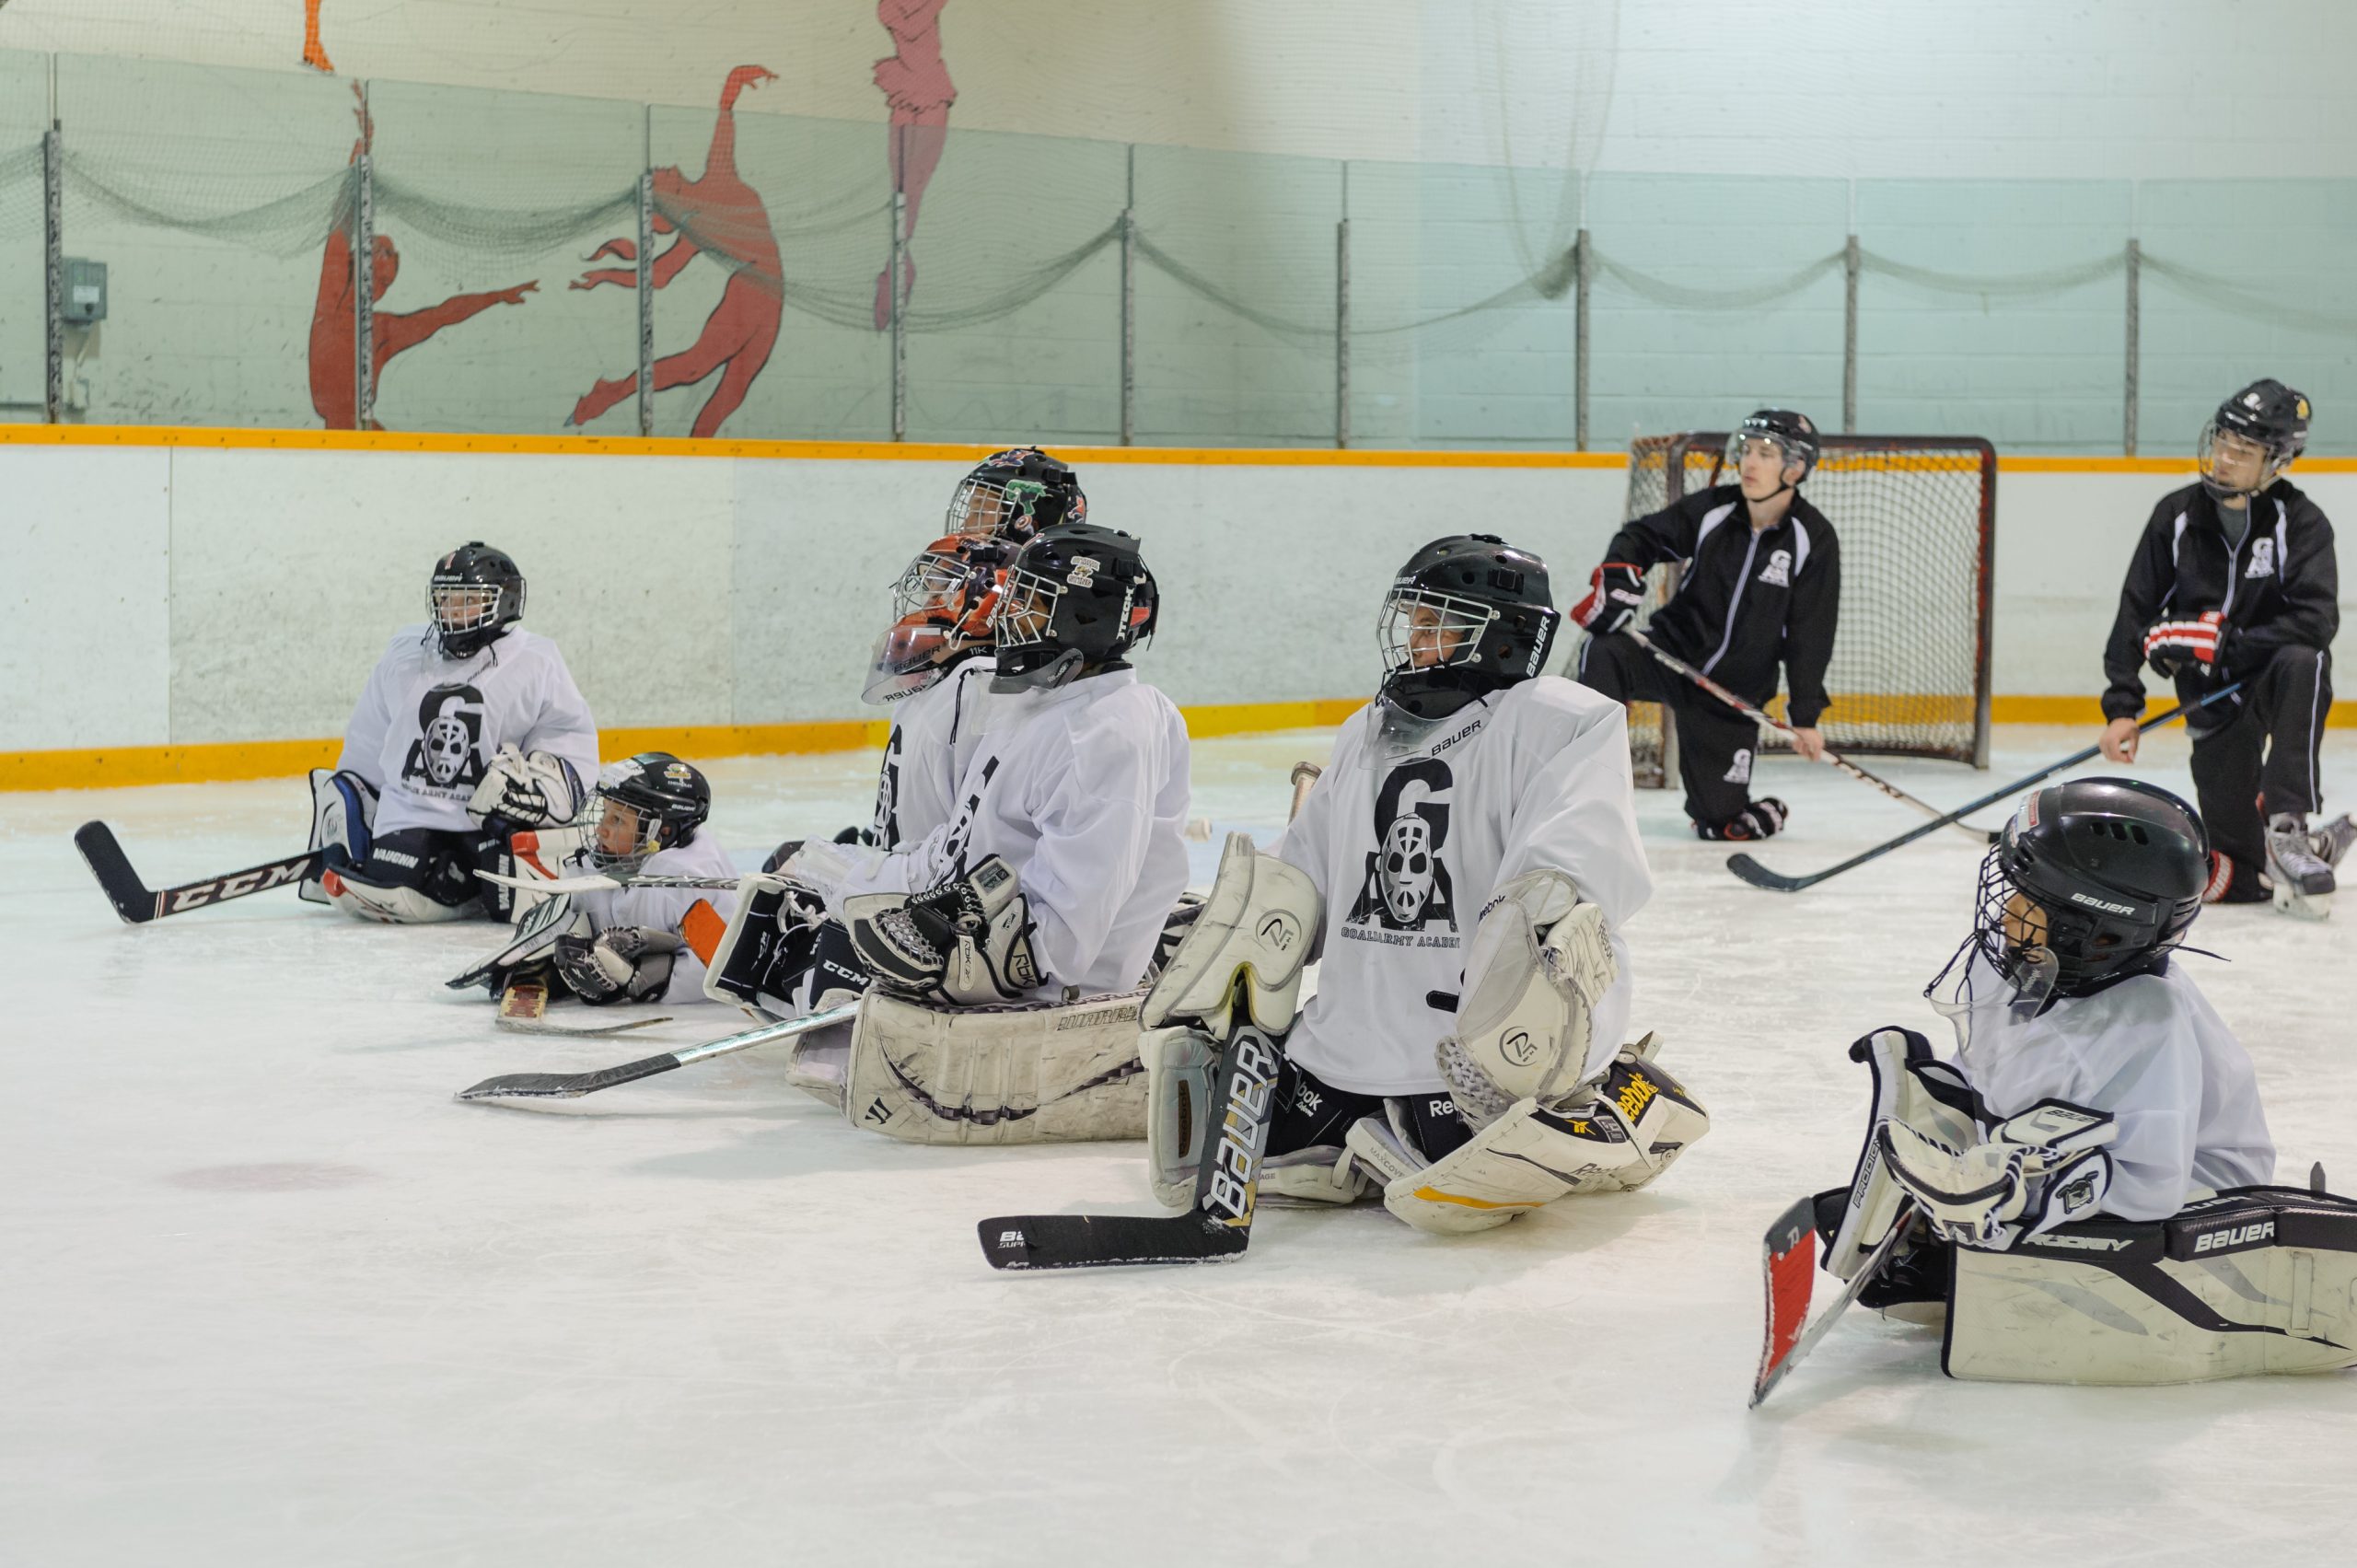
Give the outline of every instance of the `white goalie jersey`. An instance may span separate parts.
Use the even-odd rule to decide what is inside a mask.
[[[1379,732],[1382,704],[1369,704],[1344,724],[1327,767],[1274,853],[1314,877],[1323,901],[1322,959],[1315,993],[1287,1042],[1287,1054],[1319,1080],[1355,1093],[1389,1096],[1446,1091],[1434,1054],[1438,1040],[1453,1031],[1467,946],[1492,892],[1518,874],[1545,867],[1564,873],[1603,914],[1620,976],[1596,1006],[1588,1072],[1606,1064],[1626,1036],[1632,983],[1623,929],[1649,900],[1653,884],[1635,821],[1624,709],[1611,699],[1557,677],[1537,677],[1469,704],[1410,741],[1389,742]]]
[[[956,809],[958,785],[981,739],[994,661],[987,656],[968,658],[934,684],[891,704],[891,726],[880,772],[874,823],[877,844],[888,850],[914,843],[950,820]]]
[[[1013,870],[1037,928],[1031,939],[1042,981],[1032,994],[1053,999],[1068,985],[1086,993],[1123,992],[1139,986],[1167,918],[1186,885],[1188,862],[1183,835],[1189,796],[1189,749],[1183,720],[1167,696],[1125,668],[1074,681],[1056,690],[990,697],[991,718],[965,771],[952,819],[896,852],[845,854],[853,869],[837,886],[825,889],[830,912],[842,919],[844,900],[866,894],[922,892],[962,877],[993,854]]]
[[[556,645],[545,636],[516,627],[466,659],[445,659],[422,623],[400,630],[372,673],[347,726],[337,767],[359,773],[380,792],[372,829],[378,836],[408,828],[465,832],[475,826],[467,806],[494,753],[504,746],[554,754],[573,771],[574,806],[582,803],[598,773],[598,741],[594,721]]]

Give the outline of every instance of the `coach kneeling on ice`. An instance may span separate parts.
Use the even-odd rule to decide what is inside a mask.
[[[1238,976],[1248,973],[1250,1016],[1284,1051],[1260,1191],[1271,1198],[1347,1203],[1379,1187],[1389,1212],[1421,1229],[1453,1233],[1490,1228],[1560,1197],[1642,1187],[1709,1128],[1702,1108],[1655,1062],[1653,1039],[1619,1050],[1630,1012],[1629,957],[1618,933],[1649,898],[1652,884],[1635,826],[1622,706],[1560,678],[1539,676],[1559,624],[1541,560],[1486,535],[1437,540],[1411,557],[1386,598],[1378,631],[1387,672],[1377,699],[1345,725],[1328,765],[1272,856],[1229,854],[1206,907],[1149,1000],[1144,1054],[1153,1078],[1148,1125],[1156,1191],[1167,1202],[1183,1202],[1212,1118],[1202,1112]],[[1323,954],[1317,993],[1295,1017],[1299,931]]]
[[[919,1142],[1010,1142],[1140,1135],[1144,1086],[1136,1053],[1138,992],[1186,879],[1187,738],[1177,708],[1125,662],[1155,627],[1155,585],[1131,535],[1069,522],[1033,538],[1010,564],[994,627],[993,721],[967,764],[953,819],[898,851],[811,842],[754,884],[714,959],[707,992],[778,1016],[865,995],[849,1041],[812,1041],[795,1053],[795,1080],[861,1126]]]
[[[1898,1028],[1877,1030],[1851,1048],[1875,1076],[1872,1124],[1851,1186],[1817,1196],[1827,1270],[1852,1280],[1896,1225],[1909,1227],[1858,1299],[1898,1316],[1947,1322],[1943,1367],[1954,1377],[2094,1384],[2169,1384],[2263,1372],[2318,1370],[2357,1364],[2357,1202],[2269,1184],[2276,1160],[2248,1056],[2173,957],[2199,912],[2211,873],[2209,835],[2193,808],[2165,791],[2123,779],[2085,779],[2041,790],[2026,801],[1983,864],[1977,926],[1933,989],[1963,964],[1951,997],[1934,1004],[1956,1022],[1961,1047],[1953,1062],[1935,1058],[1923,1036]]]

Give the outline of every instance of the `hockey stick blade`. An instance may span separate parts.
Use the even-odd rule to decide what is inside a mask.
[[[495,1020],[495,1028],[505,1031],[538,1035],[585,1038],[613,1036],[674,1021],[670,1016],[660,1016],[599,1026],[570,1026],[524,1018],[500,1017]]]
[[[1768,1330],[1749,1406],[1755,1409],[1811,1351],[1880,1272],[1917,1219],[1913,1202],[1901,1203],[1889,1229],[1828,1308],[1805,1329],[1815,1260],[1814,1198],[1805,1198],[1792,1205],[1771,1227],[1762,1244],[1768,1293]],[[1790,1234],[1794,1225],[1802,1227],[1802,1235]],[[1802,1258],[1796,1269],[1791,1260]]]
[[[1741,852],[1728,857],[1726,867],[1746,883],[1770,890],[1790,892],[1804,889],[1897,850],[1986,807],[2006,800],[2054,774],[2100,755],[2100,744],[2081,749],[1998,788],[1950,812],[1828,868],[1798,877],[1776,874]],[[2223,700],[2242,689],[2239,680],[2210,693],[2196,702],[2174,706],[2137,726],[2140,735]],[[1991,834],[1992,843],[2003,834]]]
[[[107,897],[125,923],[139,924],[277,888],[296,886],[319,868],[319,853],[310,852],[217,877],[159,890],[147,889],[132,866],[109,825],[96,819],[76,830],[73,839]]]
[[[699,1062],[788,1039],[854,1019],[859,1004],[852,1003],[797,1018],[772,1023],[673,1052],[668,1052],[598,1071],[577,1074],[515,1074],[489,1078],[458,1093],[458,1100],[527,1098],[572,1098],[670,1071]]]

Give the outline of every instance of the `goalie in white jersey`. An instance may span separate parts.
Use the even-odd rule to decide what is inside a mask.
[[[1874,1070],[1875,1103],[1852,1183],[1817,1198],[1828,1271],[1853,1280],[1894,1227],[1904,1227],[1859,1298],[1900,1316],[1946,1317],[1944,1368],[1960,1377],[2089,1383],[2179,1382],[2258,1371],[2321,1369],[2357,1362],[2357,1204],[2321,1192],[2270,1187],[2276,1158],[2249,1057],[2175,958],[2197,915],[2212,872],[2208,833],[2192,807],[2165,790],[2126,779],[2088,778],[2031,794],[1982,863],[1976,927],[1927,994],[1956,978],[1936,1006],[1956,1023],[1959,1051],[1942,1060],[1922,1035],[1898,1027],[1875,1031],[1850,1050]]]
[[[525,608],[525,579],[510,556],[476,540],[439,560],[429,582],[430,621],[399,631],[371,675],[349,723],[336,770],[316,770],[313,848],[325,850],[325,869],[302,893],[363,918],[393,923],[439,922],[481,914],[505,919],[513,904],[510,890],[475,877],[477,869],[513,873],[517,851],[533,852],[538,832],[573,823],[598,769],[598,738],[593,718],[553,642],[517,626]]]
[[[1248,931],[1314,930],[1322,957],[1316,993],[1295,1019],[1253,1016],[1274,1035],[1288,1025],[1260,1191],[1297,1200],[1353,1202],[1375,1181],[1392,1213],[1421,1228],[1452,1233],[1491,1227],[1564,1195],[1643,1186],[1709,1126],[1700,1105],[1652,1061],[1652,1039],[1623,1050],[1632,984],[1623,932],[1653,889],[1634,817],[1623,707],[1603,695],[1540,671],[1560,625],[1542,561],[1492,536],[1460,535],[1427,544],[1397,575],[1378,623],[1386,675],[1376,700],[1344,724],[1329,761],[1274,853],[1312,885],[1306,897],[1290,873],[1256,871],[1239,918],[1216,889],[1203,918]],[[1183,1028],[1147,1038],[1157,1189],[1175,1198],[1192,1167],[1197,1123],[1177,1109],[1207,1087],[1212,1039]],[[1210,939],[1190,937],[1155,995],[1221,996],[1224,973],[1259,958],[1204,954]],[[1150,1013],[1212,1023],[1219,1012],[1183,1005]],[[1196,966],[1212,981],[1200,988],[1180,971]]]

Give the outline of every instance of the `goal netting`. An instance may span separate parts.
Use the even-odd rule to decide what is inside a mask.
[[[1829,436],[1803,492],[1831,525],[1841,545],[1842,588],[1839,631],[1826,683],[1831,702],[1821,726],[1829,747],[1844,752],[1941,758],[1987,767],[1990,733],[1990,640],[1996,478],[1994,447],[1978,437]],[[1643,517],[1704,487],[1732,482],[1724,461],[1725,433],[1690,433],[1638,439],[1631,445],[1625,518]],[[1630,709],[1632,754],[1640,786],[1663,787],[1676,775],[1675,737],[1665,732],[1659,704],[1636,703]],[[1669,564],[1650,573],[1647,613],[1674,592],[1678,568]],[[1781,720],[1785,698],[1781,691],[1768,710]]]

